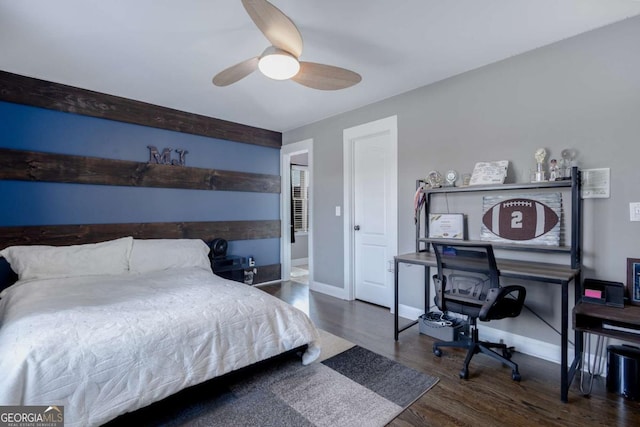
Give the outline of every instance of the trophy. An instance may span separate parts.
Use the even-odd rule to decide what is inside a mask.
[[[429,173],[427,178],[427,182],[428,182],[431,188],[438,188],[442,186],[443,179],[441,174],[440,173],[440,172],[434,170]]]
[[[560,167],[561,175],[562,179],[571,179],[571,173],[572,167],[577,165],[577,162],[575,160],[577,153],[574,149],[564,149],[561,153],[562,160],[560,162],[559,169]]]
[[[544,148],[539,148],[535,153],[534,157],[535,157],[537,163],[536,170],[532,175],[532,182],[541,182],[546,181],[546,177],[545,172],[543,168],[544,160],[546,156],[547,152]]]
[[[446,187],[454,187],[456,182],[458,178],[458,174],[457,171],[453,170],[449,170],[445,175],[445,179],[446,183],[443,185]]]
[[[560,167],[559,169],[558,163],[556,159],[551,159],[549,165],[549,181],[552,181],[561,180],[563,171]]]

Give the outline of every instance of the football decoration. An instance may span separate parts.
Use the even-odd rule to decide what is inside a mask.
[[[512,198],[498,201],[494,200],[487,210],[487,200],[485,200],[485,207],[482,219],[483,231],[482,235],[483,240],[510,241],[537,244],[559,244],[560,202],[560,194],[556,194],[559,202],[555,203],[555,196],[550,200],[552,208],[540,200],[532,198]],[[547,239],[546,235],[554,230],[552,239]]]

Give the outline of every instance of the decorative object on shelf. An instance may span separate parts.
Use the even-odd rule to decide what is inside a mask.
[[[429,213],[429,238],[460,239],[464,239],[464,214],[447,214]]]
[[[581,172],[581,182],[582,180],[581,196],[583,199],[588,198],[610,198],[610,168],[599,168],[597,169],[583,169]]]
[[[429,184],[431,188],[438,188],[442,186],[443,178],[440,172],[439,172],[435,170],[428,173],[427,180],[426,180]]]
[[[480,162],[476,163],[468,185],[480,185],[503,184],[506,177],[509,161],[507,160],[501,160],[503,161]]]
[[[445,176],[445,182],[444,186],[447,187],[455,187],[455,184],[458,178],[458,172],[454,170],[448,170]]]
[[[562,179],[562,171],[558,166],[557,161],[556,159],[552,159],[550,160],[549,171],[549,181],[554,181]]]
[[[160,153],[156,146],[150,145],[146,147],[149,149],[149,164],[156,164],[186,166],[185,159],[186,155],[188,152],[187,150],[179,149],[174,150],[178,153],[179,157],[180,158],[172,160],[171,157],[172,149],[171,147],[165,148]]]
[[[536,245],[559,246],[560,242],[560,222],[562,206],[562,193],[538,193],[520,197],[508,196],[483,196],[483,213],[481,229],[481,240],[499,242],[518,243]]]
[[[627,258],[627,287],[629,300],[630,304],[636,305],[640,305],[640,259],[632,258]]]
[[[571,179],[571,171],[573,166],[577,166],[577,163],[575,159],[577,156],[577,151],[573,149],[563,149],[561,152],[561,159],[559,167],[561,172],[562,179]]]
[[[547,154],[546,150],[544,148],[540,148],[536,150],[534,157],[536,161],[536,170],[532,173],[531,182],[542,182],[546,181],[546,176],[543,165]]]
[[[468,186],[470,185],[471,177],[472,175],[468,173],[466,173],[462,175],[462,186]]]

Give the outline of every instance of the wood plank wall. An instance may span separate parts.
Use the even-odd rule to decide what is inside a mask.
[[[5,149],[0,149],[0,179],[110,185],[138,186],[226,191],[280,192],[280,176],[177,166],[159,165],[119,160]],[[0,71],[0,100],[15,103],[209,137],[275,148],[281,147],[282,139],[281,133],[171,109],[133,100]],[[0,227],[0,249],[13,245],[33,244],[62,245],[90,243],[126,236],[138,238],[200,238],[207,241],[217,238],[232,240],[275,238],[281,236],[279,220],[250,221],[179,222],[171,223],[51,225],[20,227]],[[280,264],[259,266],[256,283],[280,279]]]
[[[0,71],[0,100],[15,103],[112,120],[221,139],[277,148],[282,146],[282,133],[176,110],[147,103],[37,79]]]
[[[8,180],[36,181],[70,183],[125,186],[155,187],[168,188],[280,193],[280,177],[275,175],[259,174],[170,165],[143,163],[131,161],[17,150],[0,148],[0,179]]]
[[[194,239],[201,239],[209,242],[215,238],[223,238],[227,240],[236,240],[259,239],[280,237],[280,220],[257,220],[255,221],[233,221],[187,222],[141,223],[95,224],[52,225],[0,227],[0,250],[12,245],[31,245],[38,244],[58,246],[101,242],[127,236],[142,239],[160,238],[173,239],[183,238]]]

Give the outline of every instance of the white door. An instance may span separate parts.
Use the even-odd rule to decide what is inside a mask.
[[[358,127],[360,133],[352,134],[353,162],[353,273],[355,298],[386,307],[391,307],[393,303],[393,257],[397,251],[397,198],[396,133],[394,129],[380,128],[380,123],[374,122],[370,126]]]

